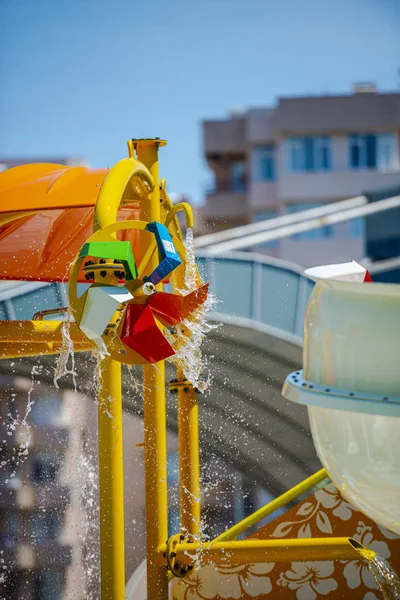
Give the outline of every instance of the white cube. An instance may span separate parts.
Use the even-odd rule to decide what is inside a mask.
[[[355,261],[345,263],[333,264],[315,267],[305,270],[306,275],[315,281],[322,279],[332,279],[336,280],[358,282],[363,283],[367,275],[367,269]]]
[[[121,303],[134,298],[125,287],[109,286],[93,286],[88,289],[84,308],[79,326],[82,331],[89,339],[94,340],[100,338]]]

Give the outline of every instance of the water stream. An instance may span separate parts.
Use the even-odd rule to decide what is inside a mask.
[[[77,389],[75,363],[74,344],[70,334],[70,329],[72,316],[70,310],[67,311],[67,320],[63,323],[61,328],[62,344],[60,352],[57,356],[53,382],[56,389],[60,389],[58,383],[61,378],[67,375],[71,375],[73,380],[74,389],[75,393]],[[71,358],[71,368],[68,368],[68,364]]]
[[[373,558],[368,561],[369,569],[370,569],[381,592],[384,600],[400,600],[400,578],[388,562],[380,556],[376,554]]]
[[[367,563],[370,570],[373,575],[378,587],[382,594],[383,600],[400,600],[400,579],[398,575],[387,561],[375,552],[369,549],[354,539],[349,539],[350,543]]]
[[[99,560],[99,497],[97,458],[97,444],[87,427],[83,427],[80,433],[82,438],[82,446],[79,458],[76,465],[78,486],[81,510],[81,517],[78,529],[78,534],[81,550],[84,580],[83,585],[85,600],[98,600],[99,594],[100,567]],[[71,320],[71,314],[68,310],[67,320],[63,323],[61,331],[62,335],[62,346],[56,361],[54,373],[54,385],[58,389],[60,379],[68,375],[72,377],[75,394],[77,390],[77,374],[75,364],[74,344],[70,334]],[[97,397],[99,369],[93,365],[93,378],[88,378],[88,384],[85,392]],[[93,353],[97,365],[103,359],[102,348]]]
[[[167,331],[165,336],[174,348],[176,354],[168,360],[181,369],[186,379],[192,383],[195,388],[202,392],[208,389],[212,381],[212,376],[205,358],[201,350],[201,346],[205,337],[210,331],[219,325],[208,322],[208,316],[214,309],[218,301],[213,294],[209,293],[207,300],[189,317],[175,328],[176,338]],[[196,265],[194,247],[193,230],[189,227],[186,234],[186,264],[184,288],[178,291],[184,295],[189,293],[196,289],[199,284]]]

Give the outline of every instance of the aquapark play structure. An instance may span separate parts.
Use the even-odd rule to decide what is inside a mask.
[[[1,358],[12,358],[56,354],[61,351],[67,323],[75,351],[100,353],[99,367],[98,442],[99,469],[101,600],[125,599],[121,364],[134,364],[143,366],[144,446],[145,467],[147,600],[167,600],[172,577],[183,578],[206,564],[232,566],[250,563],[320,561],[373,559],[376,554],[351,537],[237,540],[240,535],[329,476],[348,501],[393,533],[400,533],[400,420],[400,375],[398,353],[400,334],[400,287],[365,282],[366,270],[354,264],[309,272],[316,282],[306,313],[303,370],[288,376],[282,392],[286,398],[308,406],[314,442],[325,468],[216,538],[206,542],[201,539],[199,441],[197,391],[177,361],[176,380],[171,384],[177,393],[181,532],[169,537],[168,528],[165,378],[164,361],[179,354],[179,348],[192,334],[190,324],[195,324],[208,295],[208,284],[203,284],[187,253],[177,215],[183,211],[188,229],[193,227],[192,211],[186,203],[172,205],[158,171],[158,150],[167,143],[160,139],[137,139],[128,141],[129,156],[106,171],[49,164],[27,165],[4,172],[0,177],[0,277],[5,280],[69,282],[69,309],[56,321],[60,309],[42,311],[30,321],[0,321]],[[172,286],[172,294],[162,291],[167,280]],[[79,283],[86,283],[85,292],[79,295]],[[192,269],[191,285],[188,289],[188,269]]]

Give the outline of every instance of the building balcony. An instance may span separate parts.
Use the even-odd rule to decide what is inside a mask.
[[[278,210],[279,206],[279,191],[277,182],[273,181],[252,181],[249,190],[249,205],[253,211],[261,211]]]
[[[212,155],[225,154],[229,154],[233,155],[246,153],[246,118],[234,118],[229,120],[207,121],[203,123],[204,131],[204,147],[206,156],[212,159]]]
[[[216,220],[223,219],[227,221],[247,220],[248,216],[247,196],[247,192],[237,192],[230,190],[225,191],[220,189],[213,192],[207,193],[206,202],[202,210],[202,217],[207,220],[218,219]]]

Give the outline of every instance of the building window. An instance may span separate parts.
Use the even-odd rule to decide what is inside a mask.
[[[392,134],[379,134],[377,137],[377,166],[379,171],[396,171],[400,170],[399,157],[398,140],[396,135]]]
[[[62,597],[64,585],[64,576],[62,571],[52,570],[44,570],[42,571],[36,571],[34,575],[32,594],[33,600],[58,600]]]
[[[355,169],[376,168],[377,159],[376,148],[376,136],[373,134],[351,134],[349,137],[349,154],[350,168]]]
[[[361,217],[353,219],[349,222],[349,233],[350,237],[355,238],[364,238],[365,232],[365,224],[364,217]]]
[[[287,170],[291,172],[306,172],[327,171],[331,169],[331,138],[328,136],[307,136],[305,137],[295,137],[287,139],[286,142]]]
[[[278,216],[276,211],[264,211],[257,213],[254,217],[254,222],[258,222],[266,220],[275,218]],[[259,249],[275,249],[279,247],[279,240],[273,240],[268,242],[258,244],[257,247]]]
[[[51,512],[44,513],[40,513],[33,515],[31,522],[32,532],[31,534],[33,543],[38,545],[45,544],[58,538],[63,526],[63,517],[61,513]]]
[[[305,170],[305,150],[302,138],[292,138],[286,141],[287,148],[288,170],[294,172],[301,172]]]
[[[331,238],[335,236],[335,227],[332,225],[326,225],[318,228],[292,235],[290,239],[301,240],[311,240],[324,239]],[[286,214],[291,214],[315,208],[322,206],[320,203],[310,203],[308,204],[299,204],[287,205],[285,209]]]
[[[57,481],[58,476],[61,468],[61,457],[56,454],[48,454],[44,455],[40,455],[32,460],[32,464],[31,479],[36,483],[48,483]]]
[[[331,139],[327,136],[322,136],[314,138],[313,143],[313,156],[314,166],[316,171],[325,171],[330,170],[331,166]]]
[[[21,533],[20,514],[15,511],[9,512],[4,512],[2,521],[2,532],[0,538],[2,542],[3,547],[8,547],[13,546],[21,541]]]
[[[272,145],[261,145],[254,148],[253,157],[253,179],[256,181],[274,181],[276,177],[275,158],[275,147]]]
[[[398,146],[397,137],[393,134],[379,134],[369,133],[367,134],[351,134],[349,137],[349,165],[351,169],[377,169],[380,171],[395,171],[399,169]]]
[[[237,192],[242,192],[246,191],[246,166],[245,161],[235,161],[237,162],[232,163],[230,170],[232,191]]]

